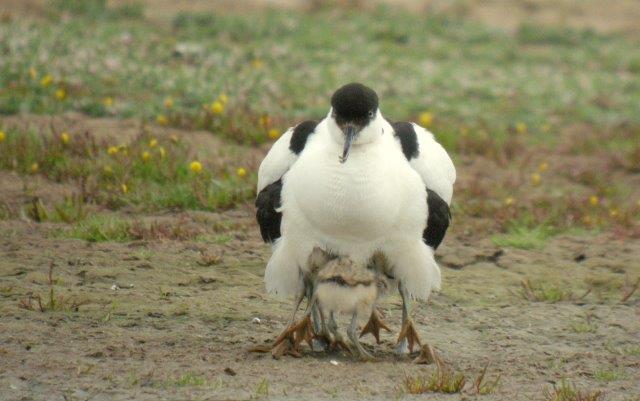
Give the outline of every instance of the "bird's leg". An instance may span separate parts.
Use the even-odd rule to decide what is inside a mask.
[[[320,326],[319,330],[314,327],[315,333],[313,340],[313,350],[317,352],[322,352],[327,351],[331,342],[331,337],[328,329],[326,323],[324,314],[322,310],[316,306],[316,310],[318,317],[314,317],[314,326]],[[319,325],[318,323],[319,318]],[[313,311],[312,314],[313,317]]]
[[[398,339],[398,343],[394,352],[398,355],[406,355],[413,352],[413,348],[416,343],[421,347],[421,342],[412,320],[410,317],[410,302],[411,300],[409,295],[401,282],[399,288],[403,303],[402,327]]]
[[[296,323],[295,318],[296,313],[301,303],[305,296],[305,291],[302,290],[296,301],[289,323],[283,332],[275,340],[271,351],[273,357],[277,359],[283,355],[288,354],[296,357],[300,356],[299,350],[299,346],[302,341],[306,341],[312,348],[313,331],[312,333],[311,315],[308,312],[303,319]]]
[[[305,291],[301,291],[296,300],[296,302],[290,319],[287,326],[291,326],[295,320],[295,316],[305,296]]]
[[[357,311],[355,311],[352,316],[352,319],[347,333],[353,347],[358,354],[359,358],[363,360],[373,360],[375,359],[362,345],[359,341],[357,333]]]
[[[362,337],[367,334],[372,334],[375,338],[377,344],[380,344],[380,330],[384,329],[388,331],[391,331],[384,321],[380,320],[379,313],[375,306],[372,310],[370,318],[368,322],[361,332],[359,337]]]
[[[338,349],[342,349],[351,352],[351,350],[348,346],[344,341],[342,336],[339,332],[337,323],[335,320],[333,310],[329,315],[328,328],[333,337],[331,344],[331,348],[335,350]]]

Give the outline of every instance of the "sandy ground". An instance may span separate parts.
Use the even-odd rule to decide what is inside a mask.
[[[128,243],[91,243],[57,236],[60,226],[11,220],[0,221],[0,400],[244,399],[266,397],[273,399],[413,399],[397,389],[404,376],[430,372],[434,367],[415,365],[392,355],[401,313],[399,297],[391,296],[382,305],[394,333],[383,333],[383,343],[375,346],[370,337],[365,341],[379,360],[365,363],[355,361],[345,353],[315,353],[305,347],[303,357],[274,360],[268,355],[247,352],[253,346],[269,344],[284,327],[291,303],[266,296],[261,279],[270,250],[261,243],[253,219],[253,210],[248,207],[223,214],[200,213],[160,216],[164,219],[190,223],[220,239],[212,241],[135,241]],[[618,302],[629,278],[640,275],[640,242],[620,242],[605,234],[593,237],[557,237],[541,251],[499,250],[487,240],[471,239],[455,228],[439,252],[444,278],[443,291],[415,309],[416,320],[423,339],[436,347],[449,365],[472,378],[488,363],[490,377],[502,376],[495,394],[476,397],[488,400],[515,400],[542,399],[543,391],[564,378],[583,387],[603,389],[606,400],[630,400],[640,394],[640,294],[635,294],[624,303]],[[49,296],[47,273],[52,261],[55,296],[82,303],[81,307],[47,313],[25,310],[20,303],[30,295]],[[525,279],[559,285],[574,293],[574,299],[556,303],[531,302],[522,298],[520,283]],[[468,399],[474,395],[434,395],[430,399]],[[603,372],[614,372],[615,378],[607,382]]]

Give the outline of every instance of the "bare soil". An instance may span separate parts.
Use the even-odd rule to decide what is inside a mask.
[[[145,217],[121,211],[121,217],[188,225],[207,235],[189,240],[146,239],[122,243],[93,243],[64,237],[62,225],[17,219],[0,221],[0,400],[111,400],[204,399],[211,400],[263,398],[276,399],[416,399],[424,396],[404,394],[400,384],[407,375],[430,374],[435,367],[418,365],[392,355],[401,315],[399,297],[392,295],[381,305],[393,333],[383,333],[382,343],[376,346],[371,338],[362,338],[379,361],[363,363],[344,353],[315,353],[305,347],[302,358],[272,359],[270,355],[248,352],[251,347],[269,345],[282,330],[291,310],[291,300],[273,299],[265,293],[262,278],[270,250],[260,240],[250,204],[224,213],[188,212]],[[435,347],[449,366],[472,379],[488,364],[488,378],[501,377],[495,393],[475,396],[468,388],[465,394],[430,394],[431,399],[543,400],[545,390],[565,379],[583,388],[603,390],[606,400],[634,400],[640,395],[640,291],[621,301],[640,271],[640,240],[621,240],[607,233],[590,236],[558,236],[540,250],[499,249],[488,239],[474,236],[473,223],[456,222],[438,254],[444,277],[442,291],[414,310],[421,337]],[[18,207],[25,202],[22,179],[7,172],[0,174],[0,201]],[[522,280],[559,288],[565,300],[534,302],[522,294]],[[56,311],[27,310],[23,304],[31,297],[40,296],[46,304],[52,287],[60,306]],[[42,196],[62,196],[70,187],[42,181]],[[461,168],[461,183],[474,172]],[[48,270],[53,262],[53,285],[49,285]]]
[[[51,238],[52,227],[12,221],[1,222],[2,248],[0,275],[2,283],[0,351],[3,361],[0,371],[0,399],[249,399],[266,379],[270,399],[388,399],[400,395],[396,389],[404,376],[431,370],[392,356],[395,333],[383,335],[383,344],[375,346],[367,339],[379,361],[372,363],[355,362],[346,354],[314,353],[307,349],[301,359],[272,360],[270,356],[247,352],[251,346],[269,344],[282,329],[290,308],[289,302],[271,299],[264,293],[261,275],[268,253],[253,229],[250,209],[210,218],[232,220],[240,229],[230,234],[231,240],[223,245],[184,241],[91,244],[77,240]],[[557,237],[543,252],[507,250],[496,259],[494,247],[482,243],[466,243],[452,235],[442,250],[444,270],[444,289],[427,304],[416,307],[416,317],[423,339],[434,345],[451,366],[473,377],[488,362],[490,375],[502,375],[496,394],[480,397],[487,399],[539,399],[544,388],[566,377],[581,385],[603,389],[608,400],[625,400],[640,393],[640,356],[624,354],[638,343],[640,302],[637,295],[623,304],[617,302],[627,275],[640,273],[637,263],[640,243],[620,243],[605,236],[590,238]],[[600,290],[574,302],[528,302],[518,295],[521,280],[526,278],[556,282],[582,296],[590,279],[597,282]],[[20,301],[30,294],[48,295],[46,272],[53,260],[56,295],[86,303],[76,310],[47,313],[22,309]],[[399,328],[400,302],[394,295],[382,306],[395,332]],[[224,255],[219,265],[205,266],[200,251]],[[616,372],[620,377],[609,383],[596,380],[597,372]],[[180,380],[186,373],[202,378],[204,382],[182,384]],[[576,327],[588,320],[593,332],[579,332]]]

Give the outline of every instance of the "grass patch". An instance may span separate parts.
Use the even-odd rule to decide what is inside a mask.
[[[144,222],[137,220],[130,221],[111,215],[104,215],[98,214],[90,217],[83,221],[76,224],[70,228],[61,229],[58,233],[62,237],[82,239],[91,242],[113,241],[118,242],[124,242],[134,240],[185,240],[196,239],[203,234],[203,230],[196,225],[190,223],[187,219],[183,218],[176,221],[158,221]]]
[[[207,384],[207,382],[204,376],[198,375],[192,372],[187,372],[171,382],[172,385],[177,387],[196,386],[203,386]]]
[[[113,241],[118,242],[123,242],[133,240],[134,238],[130,231],[131,227],[131,222],[118,217],[103,215],[96,215],[69,228],[64,229],[60,231],[60,235],[64,237],[80,239],[91,242]]]
[[[515,227],[511,227],[507,233],[496,235],[492,237],[492,242],[496,245],[502,247],[510,247],[522,249],[538,249],[543,248],[549,238],[550,238],[557,233],[557,231],[546,226],[539,226],[531,228],[520,226]]]
[[[595,371],[593,377],[597,380],[603,382],[609,382],[621,380],[626,377],[626,373],[623,369],[619,369],[611,370],[603,369]]]
[[[472,22],[430,13],[426,15],[386,9],[364,13],[357,10],[322,9],[311,13],[284,13],[269,9],[241,14],[183,13],[176,16],[171,26],[159,28],[155,22],[143,20],[141,6],[109,7],[106,0],[55,0],[50,3],[51,19],[35,22],[18,18],[0,25],[0,46],[9,49],[0,68],[0,93],[0,113],[32,112],[49,114],[72,109],[94,115],[137,116],[151,121],[164,114],[169,124],[206,126],[219,134],[245,142],[266,141],[268,131],[255,124],[262,114],[281,117],[288,121],[327,114],[329,94],[341,84],[352,80],[386,83],[376,88],[384,100],[384,110],[392,120],[414,118],[427,108],[434,113],[436,126],[454,120],[461,126],[482,128],[493,134],[503,133],[520,122],[527,124],[527,133],[552,139],[556,134],[542,128],[551,121],[564,125],[579,121],[601,125],[623,121],[640,125],[636,109],[640,96],[633,71],[637,70],[636,42],[621,35],[604,35],[586,31],[525,25],[513,36]],[[350,50],[349,62],[344,61],[342,45],[350,40],[361,44]],[[592,100],[603,93],[611,93],[616,107]],[[212,125],[203,118],[205,108],[224,118]],[[213,105],[224,93],[229,103],[222,111]],[[85,63],[86,53],[96,62]],[[91,27],[92,36],[85,36],[87,26]],[[284,128],[282,121],[275,121],[276,127]],[[548,79],[550,72],[555,72],[553,80]]]
[[[525,299],[532,302],[544,302],[553,303],[565,301],[576,301],[584,299],[591,291],[590,289],[580,296],[576,296],[571,289],[564,288],[560,285],[546,283],[541,281],[533,282],[528,279],[521,280],[521,290],[520,295]]]
[[[572,323],[571,326],[572,330],[577,333],[592,333],[597,330],[597,326],[591,321],[592,315],[590,314],[586,314],[584,320],[579,322]]]
[[[631,356],[640,356],[640,345],[630,344],[632,345],[623,345],[617,346],[609,342],[605,344],[605,348],[611,353],[616,355]]]
[[[120,144],[96,139],[90,132],[82,135],[65,132],[26,132],[10,131],[3,133],[4,139],[0,144],[0,168],[20,172],[25,178],[26,195],[29,191],[28,175],[40,174],[52,181],[71,183],[76,186],[76,193],[70,196],[63,202],[53,205],[45,205],[36,197],[24,212],[34,221],[71,222],[80,221],[86,217],[84,204],[93,203],[116,209],[126,206],[134,206],[148,211],[172,209],[192,209],[213,210],[226,209],[253,198],[255,194],[255,176],[242,168],[233,165],[233,161],[238,149],[231,147],[223,150],[227,153],[211,158],[209,163],[194,160],[193,150],[176,137],[155,138],[143,127],[138,135],[128,144]]]
[[[578,389],[574,384],[570,384],[563,380],[561,381],[559,386],[554,386],[553,390],[545,390],[544,396],[546,401],[600,401],[603,397],[602,392],[598,390],[584,390]]]
[[[57,294],[54,287],[56,281],[53,277],[54,263],[50,262],[47,278],[47,283],[49,290],[45,296],[39,295],[30,295],[20,300],[20,307],[28,310],[41,312],[62,311],[78,311],[79,307],[88,302],[85,300],[80,300],[65,296],[61,294]]]
[[[269,383],[267,379],[265,378],[260,381],[256,387],[252,396],[250,397],[253,399],[258,399],[265,398],[269,396]]]
[[[463,373],[455,371],[449,367],[438,365],[435,370],[429,375],[406,376],[398,390],[402,393],[413,394],[436,393],[442,393],[449,394],[460,393],[464,390],[468,380]],[[490,394],[494,392],[498,386],[500,378],[499,374],[493,381],[485,382],[488,365],[484,368],[468,387],[470,392],[474,394]]]

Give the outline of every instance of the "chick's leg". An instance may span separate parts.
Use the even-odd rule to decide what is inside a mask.
[[[335,350],[338,349],[342,349],[351,352],[351,350],[348,346],[344,341],[342,336],[338,330],[338,325],[335,319],[334,313],[330,312],[329,314],[328,329],[332,335],[333,339],[331,343],[331,348]]]
[[[326,325],[324,318],[324,315],[320,309],[316,301],[311,307],[311,314],[313,323],[314,335],[312,349],[317,352],[324,352],[329,348],[330,338]],[[309,299],[311,299],[313,295],[309,295]]]
[[[357,330],[357,311],[353,313],[351,322],[347,333],[352,345],[359,357],[363,360],[374,360],[374,358],[362,345],[359,341]]]

